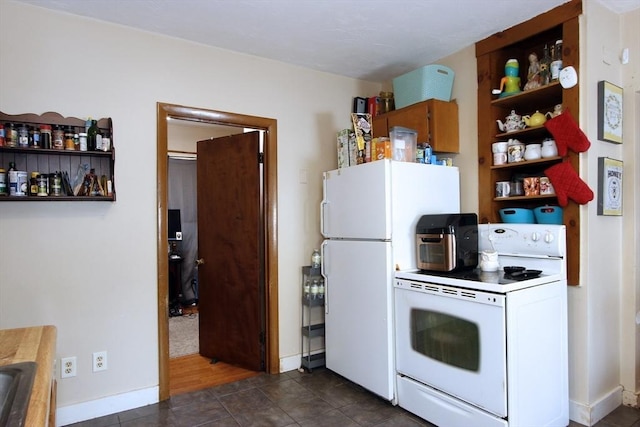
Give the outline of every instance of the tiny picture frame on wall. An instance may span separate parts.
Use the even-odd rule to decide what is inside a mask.
[[[597,214],[607,216],[622,216],[623,169],[623,163],[622,161],[604,157],[598,157],[598,197]]]
[[[623,99],[623,89],[613,84],[606,81],[600,81],[598,84],[598,139],[604,141],[615,143],[622,143]]]

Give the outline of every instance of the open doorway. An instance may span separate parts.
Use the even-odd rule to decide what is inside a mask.
[[[159,400],[166,400],[169,396],[169,347],[168,324],[168,243],[166,239],[166,231],[168,226],[167,209],[167,177],[168,129],[167,120],[170,118],[197,122],[264,130],[264,200],[262,221],[265,230],[264,239],[264,290],[265,294],[264,307],[266,326],[265,349],[266,369],[268,373],[279,373],[278,332],[278,317],[277,246],[277,193],[276,120],[271,119],[162,103],[157,103],[157,180],[158,250],[157,254],[158,270],[158,322],[159,344]]]

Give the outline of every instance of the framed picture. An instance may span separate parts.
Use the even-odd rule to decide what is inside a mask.
[[[622,216],[623,167],[622,161],[600,156],[598,159],[598,199],[597,214],[608,216]]]
[[[598,84],[598,139],[601,140],[614,143],[622,143],[623,95],[623,89],[606,81],[600,81]]]

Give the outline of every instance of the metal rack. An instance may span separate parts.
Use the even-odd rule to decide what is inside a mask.
[[[302,280],[301,285],[303,290],[302,294],[301,327],[301,370],[305,370],[311,372],[313,368],[319,367],[325,365],[325,353],[323,352],[312,354],[311,345],[313,338],[324,337],[325,333],[325,326],[324,322],[312,324],[311,316],[313,310],[320,308],[319,312],[324,320],[324,298],[318,294],[314,295],[304,291],[306,282],[321,278],[320,267],[302,266]]]

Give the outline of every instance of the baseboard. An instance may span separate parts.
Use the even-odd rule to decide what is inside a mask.
[[[301,367],[301,357],[298,353],[298,355],[291,356],[280,359],[280,373],[296,370]]]
[[[159,386],[148,388],[125,393],[62,407],[57,408],[56,413],[56,426],[63,426],[112,414],[156,403],[159,401]]]
[[[570,400],[569,405],[569,416],[571,420],[586,426],[592,426],[602,419],[622,404],[622,387],[618,386],[612,390],[602,398],[590,405],[588,405]]]

